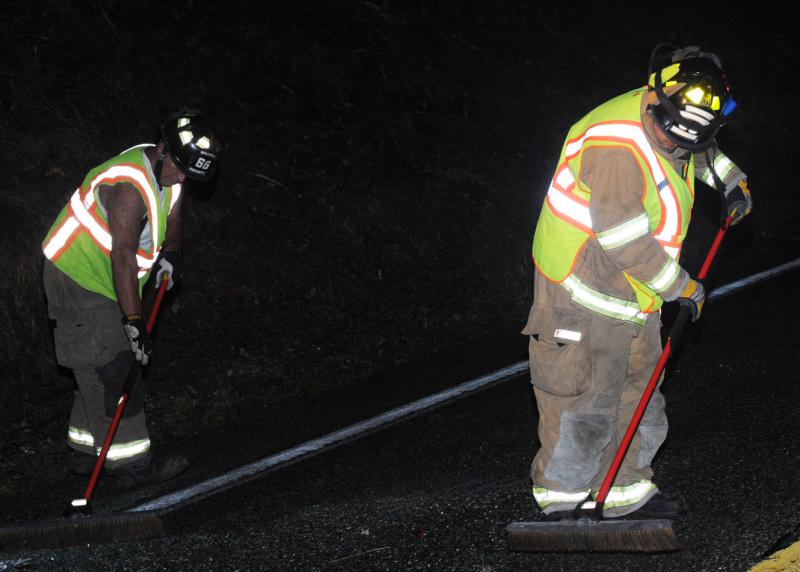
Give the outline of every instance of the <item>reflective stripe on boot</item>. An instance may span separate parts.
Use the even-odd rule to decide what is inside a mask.
[[[141,439],[123,443],[114,442],[109,449],[107,459],[111,462],[128,460],[148,452],[151,447],[150,439]],[[98,456],[102,448],[97,448]]]
[[[67,441],[75,445],[87,447],[94,447],[94,440],[92,434],[87,430],[73,426],[68,427]]]
[[[612,487],[605,500],[603,514],[610,518],[623,516],[631,513],[639,509],[651,499],[658,491],[657,487],[651,480],[640,480],[639,482],[629,485]]]
[[[145,438],[126,442],[119,442],[115,440],[109,449],[107,456],[107,461],[111,463],[129,461],[148,452],[151,447],[151,442],[149,438]],[[67,440],[74,449],[89,453],[85,448],[94,448],[94,454],[99,455],[103,447],[97,446],[90,431],[73,426],[69,426],[68,431]]]
[[[570,493],[557,491],[533,485],[532,492],[535,500],[544,514],[549,515],[555,512],[571,511],[575,508],[577,504],[586,499],[590,492],[589,488],[582,492]]]

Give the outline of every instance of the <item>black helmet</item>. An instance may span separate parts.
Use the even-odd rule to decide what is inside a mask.
[[[732,90],[726,76],[722,70],[720,60],[715,54],[702,51],[696,46],[673,50],[666,54],[657,54],[665,47],[676,48],[665,44],[659,44],[652,51],[648,73],[648,87],[657,94],[658,103],[648,105],[647,112],[662,129],[671,141],[683,148],[691,150],[702,150],[710,145],[719,129],[737,106],[731,95]],[[668,96],[663,88],[683,84]]]
[[[176,165],[188,178],[201,181],[211,178],[215,172],[221,149],[221,142],[215,131],[204,116],[196,112],[179,112],[172,115],[161,124],[161,134],[166,146],[166,152],[171,154]]]

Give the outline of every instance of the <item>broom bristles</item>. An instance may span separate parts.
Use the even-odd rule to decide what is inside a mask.
[[[8,552],[21,550],[47,548],[59,548],[83,544],[99,544],[142,540],[162,536],[165,532],[163,522],[155,511],[142,511],[144,512],[90,516],[40,522],[0,529],[0,552]]]
[[[676,535],[669,520],[592,521],[585,519],[580,521],[572,520],[556,522],[512,522],[507,528],[507,539],[509,547],[512,551],[528,552],[666,552],[679,550],[683,548]]]

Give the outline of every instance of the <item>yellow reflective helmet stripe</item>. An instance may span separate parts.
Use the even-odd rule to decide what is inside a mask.
[[[666,85],[669,80],[675,76],[676,76],[680,69],[680,62],[677,62],[660,70],[662,84]],[[655,77],[657,72],[655,72],[650,75],[649,84],[651,87],[655,87]]]

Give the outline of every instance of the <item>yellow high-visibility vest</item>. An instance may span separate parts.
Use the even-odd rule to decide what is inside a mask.
[[[577,304],[610,317],[643,325],[647,313],[658,311],[663,302],[658,293],[668,290],[680,272],[677,260],[689,225],[694,197],[694,159],[690,159],[683,174],[677,173],[671,165],[651,147],[641,123],[640,105],[647,88],[639,88],[610,100],[592,111],[571,127],[563,147],[535,232],[532,251],[535,265],[548,279],[565,287]],[[589,206],[591,191],[581,181],[580,172],[584,151],[597,147],[624,148],[630,150],[640,167],[645,185],[642,202],[645,213],[610,229],[597,233],[593,228]],[[647,233],[651,234],[670,256],[668,262],[649,282],[644,283],[624,273],[636,297],[635,302],[608,295],[581,282],[573,273],[574,264],[587,241],[593,236],[604,249],[616,248]]]
[[[167,217],[180,196],[181,185],[161,188],[151,170],[143,149],[150,145],[141,145],[132,148],[92,169],[64,207],[42,243],[43,252],[58,268],[83,287],[116,301],[110,256],[112,242],[107,215],[99,200],[99,191],[101,184],[111,187],[120,182],[130,183],[138,190],[146,206],[147,212],[136,255],[140,293],[158,256],[166,235]]]

